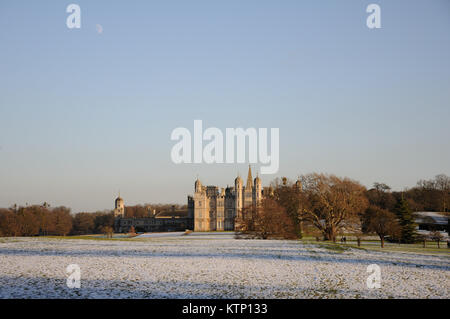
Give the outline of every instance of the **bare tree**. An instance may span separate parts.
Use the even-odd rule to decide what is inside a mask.
[[[387,185],[383,183],[379,183],[375,182],[372,189],[371,189],[366,192],[366,196],[368,199],[370,205],[375,205],[383,209],[387,209],[389,210],[394,208],[396,202],[395,198],[391,192],[390,193],[391,188]]]
[[[305,202],[304,195],[302,191],[301,181],[297,181],[294,183],[285,177],[281,179],[275,179],[271,185],[274,189],[273,194],[273,198],[284,208],[286,212],[293,221],[298,237],[302,239],[303,233],[303,225],[305,217],[304,210],[304,206]]]
[[[439,249],[440,247],[440,242],[444,240],[444,238],[440,231],[432,231],[429,236],[431,240],[436,241],[438,246]]]
[[[450,199],[450,177],[445,175],[446,174],[440,174],[435,177],[435,184],[437,189],[441,192],[442,202],[442,207],[444,212],[447,212],[448,208],[448,203]]]
[[[384,248],[385,237],[389,235],[395,237],[399,236],[401,231],[401,227],[397,221],[395,214],[389,211],[375,206],[370,206],[366,211],[364,218],[364,227],[367,232],[375,232],[379,236],[381,243],[381,247]]]
[[[349,225],[353,223],[358,223],[362,212],[368,207],[368,202],[365,193],[366,189],[359,183],[353,180],[346,178],[340,178],[334,175],[329,175],[313,173],[313,174],[304,175],[300,178],[305,196],[304,210],[305,216],[318,229],[322,232],[325,240],[331,240],[336,241],[336,235],[345,224]]]
[[[416,200],[420,201],[425,208],[430,209],[437,211],[441,211],[446,212],[449,210],[450,196],[450,177],[444,174],[440,174],[435,176],[435,178],[430,180],[421,180],[417,182],[417,187],[413,189],[412,195],[414,196]]]
[[[104,226],[101,228],[101,232],[108,238],[112,238],[113,236],[113,232],[114,232],[112,227],[110,226]]]
[[[95,226],[95,215],[91,213],[81,212],[76,214],[73,220],[73,224],[72,233],[77,234],[91,234],[94,232]]]
[[[15,222],[15,215],[12,210],[13,209],[2,209],[4,208],[0,209],[0,230],[1,236],[17,236],[18,230],[14,230]]]
[[[385,193],[390,191],[391,189],[387,184],[383,183],[381,183],[375,182],[373,185],[375,190],[376,190],[381,193]]]
[[[293,239],[297,237],[296,234],[294,224],[292,220],[288,215],[283,207],[278,204],[275,200],[269,198],[263,200],[260,206],[256,207],[250,207],[246,208],[242,211],[241,216],[237,221],[238,231],[244,234],[263,239],[276,238]]]
[[[72,217],[70,213],[70,209],[63,206],[59,207],[57,207],[52,210],[55,220],[55,234],[62,236],[65,236],[71,231],[72,227]]]
[[[39,234],[39,225],[38,212],[39,208],[35,206],[28,207],[21,207],[18,212],[16,216],[19,225],[21,230],[21,235],[26,236],[34,236]]]

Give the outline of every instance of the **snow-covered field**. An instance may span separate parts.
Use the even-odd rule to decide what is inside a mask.
[[[182,235],[178,233],[171,235],[145,235],[126,241],[28,238],[0,239],[0,298],[393,298],[450,298],[450,259],[448,253],[436,256],[407,253],[380,252],[351,249],[341,252],[293,241],[257,240],[236,240],[231,233]],[[381,266],[381,288],[369,289],[366,284],[367,268],[371,263]],[[79,264],[81,271],[81,288],[68,288],[66,284],[67,277],[66,268],[69,264]]]

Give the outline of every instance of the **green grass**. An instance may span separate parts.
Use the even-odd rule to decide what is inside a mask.
[[[19,242],[19,240],[15,239],[13,238],[15,237],[2,237],[4,238],[0,238],[0,243],[4,243]]]
[[[401,252],[410,253],[431,254],[435,255],[438,254],[446,255],[450,256],[450,249],[441,247],[442,248],[433,247],[428,247],[424,248],[419,244],[385,244],[385,248],[381,248],[381,246],[376,245],[366,245],[362,244],[361,246],[365,249],[369,250],[382,251]]]
[[[336,243],[330,242],[313,242],[315,243],[310,243],[318,246],[338,253],[342,253],[345,251],[350,249],[352,247],[349,247],[345,245],[341,245]]]
[[[440,255],[446,255],[450,256],[450,249],[448,249],[445,242],[441,244],[439,249],[436,242],[427,242],[424,249],[422,243],[408,244],[402,244],[385,242],[385,247],[382,248],[379,240],[370,239],[361,241],[361,246],[358,246],[356,241],[349,241],[345,244],[338,242],[334,243],[330,241],[317,241],[312,237],[305,237],[300,240],[300,242],[319,246],[319,247],[341,253],[351,248],[356,249],[389,252],[395,252],[414,253]]]
[[[50,239],[67,240],[78,239],[85,240],[89,240],[110,241],[131,240],[134,238],[119,237],[107,238],[103,236],[105,235],[81,235],[77,236],[41,236],[38,238],[46,238]]]

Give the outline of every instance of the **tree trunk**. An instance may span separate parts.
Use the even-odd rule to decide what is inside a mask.
[[[303,220],[300,220],[299,223],[299,238],[302,239],[303,237]]]
[[[379,238],[381,238],[381,248],[384,248],[384,236]]]
[[[327,240],[331,241],[336,242],[336,235],[334,229],[330,227],[331,228],[327,228],[324,233],[324,239]]]
[[[438,248],[439,250],[440,246],[440,242],[441,241],[437,240]]]

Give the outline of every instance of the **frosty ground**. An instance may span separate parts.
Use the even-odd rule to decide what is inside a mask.
[[[426,254],[376,251],[353,248],[337,249],[333,247],[295,241],[267,240],[236,240],[231,233],[194,234],[186,236],[179,234],[144,235],[130,240],[101,240],[34,238],[0,238],[0,298],[450,298],[450,254]],[[381,289],[369,289],[366,284],[367,268],[371,263],[381,266]],[[67,277],[66,266],[77,263],[81,269],[81,288],[68,288],[66,284]]]

